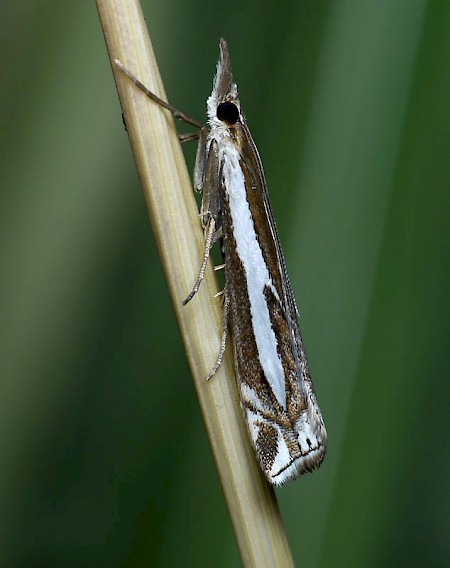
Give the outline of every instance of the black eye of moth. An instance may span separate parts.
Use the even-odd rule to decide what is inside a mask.
[[[239,111],[237,107],[234,103],[230,102],[225,102],[218,105],[216,114],[218,119],[227,123],[233,125],[238,121],[239,117]]]

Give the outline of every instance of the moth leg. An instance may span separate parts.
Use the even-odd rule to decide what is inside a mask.
[[[170,111],[174,118],[176,118],[200,129],[203,125],[197,121],[163,100],[159,97],[147,89],[143,83],[117,59],[115,59],[116,66],[142,91],[153,101],[164,108]]]
[[[200,131],[199,142],[194,173],[194,186],[197,191],[202,191],[203,195],[200,212],[202,217],[202,224],[204,228],[210,217],[214,218],[217,232],[221,231],[222,225],[222,215],[220,203],[220,167],[218,145],[215,140],[212,140],[206,152],[206,146],[207,132],[205,128]],[[221,237],[217,236],[215,242]]]
[[[200,136],[198,132],[196,133],[186,133],[178,135],[178,140],[179,138],[180,143],[183,143],[191,141],[198,140]]]
[[[202,127],[198,134],[199,143],[198,144],[194,168],[194,174],[193,178],[194,188],[197,192],[202,192],[204,183],[206,171],[213,167],[211,160],[219,155],[215,143],[213,153],[210,157],[207,151],[207,142],[208,132],[206,128]]]
[[[224,264],[219,264],[221,265],[214,266],[214,271],[218,271],[224,269],[226,265]],[[223,293],[223,292],[224,291],[220,292]]]
[[[203,260],[198,274],[197,279],[190,293],[182,303],[185,305],[189,302],[198,291],[204,276],[207,264],[211,249],[215,243],[217,239],[215,228],[215,219],[211,216],[207,222],[206,231],[205,247],[204,251]]]
[[[208,380],[212,378],[220,367],[222,363],[226,347],[226,343],[228,327],[229,308],[230,304],[230,298],[226,291],[226,288],[220,293],[224,295],[223,315],[222,328],[221,339],[221,343],[219,353],[215,363],[213,367],[205,379]]]

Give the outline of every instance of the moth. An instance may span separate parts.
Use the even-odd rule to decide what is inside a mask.
[[[194,188],[202,193],[201,217],[205,235],[205,250],[202,264],[194,287],[183,303],[191,300],[200,287],[211,249],[220,240],[224,262],[225,277],[222,346],[216,363],[207,378],[211,378],[219,367],[224,353],[228,327],[231,333],[240,399],[253,446],[262,470],[271,484],[280,485],[318,467],[324,458],[327,445],[327,434],[311,379],[298,322],[298,313],[269,199],[262,163],[241,108],[237,87],[233,80],[227,43],[220,39],[220,54],[212,92],[207,101],[208,127],[203,126],[153,94],[116,59],[116,63],[131,80],[153,100],[187,123],[199,128],[199,142],[194,172]]]

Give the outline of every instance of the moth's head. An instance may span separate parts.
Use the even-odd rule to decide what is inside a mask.
[[[212,93],[207,102],[207,110],[209,121],[211,126],[223,123],[227,126],[233,126],[240,118],[240,104],[236,85],[233,81],[229,53],[227,43],[222,37],[219,43],[220,55],[214,80]]]

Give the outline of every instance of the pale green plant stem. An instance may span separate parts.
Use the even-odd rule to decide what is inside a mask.
[[[218,291],[211,264],[207,267],[205,279],[194,299],[185,307],[181,303],[193,285],[201,262],[204,246],[199,216],[185,162],[170,113],[148,99],[113,63],[116,58],[144,83],[146,87],[165,100],[165,95],[144,19],[138,2],[134,0],[97,0],[97,5],[129,138],[173,305],[183,340],[218,472],[234,528],[244,566],[262,568],[290,568],[293,563],[284,528],[274,493],[263,476],[254,455],[239,404],[231,354],[227,349],[222,365],[210,381],[205,380],[219,353],[222,310],[222,299],[213,297]],[[179,376],[171,380],[182,380]]]

